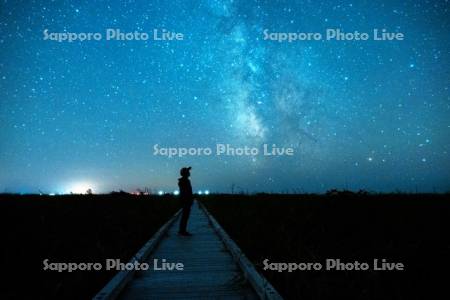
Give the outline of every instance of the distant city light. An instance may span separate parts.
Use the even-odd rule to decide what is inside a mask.
[[[160,190],[159,192],[158,190],[158,195],[163,195],[164,193],[164,191]]]
[[[179,190],[176,190],[172,193],[175,195],[179,195]]]
[[[78,194],[82,194],[93,193],[94,188],[94,184],[93,184],[89,182],[74,182],[67,188],[66,192],[69,193]]]
[[[205,190],[204,193],[205,195],[209,195],[210,191],[209,193],[209,190]]]
[[[199,195],[202,195],[203,193],[200,189],[198,192]]]

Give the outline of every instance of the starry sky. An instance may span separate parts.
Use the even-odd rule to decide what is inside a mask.
[[[205,0],[183,1],[0,1],[0,192],[29,192],[64,193],[89,187],[98,193],[121,189],[131,191],[145,187],[155,190],[174,191],[177,186],[178,170],[183,166],[192,166],[192,182],[195,190],[207,189],[213,192],[245,191],[254,192],[322,192],[332,188],[366,189],[372,191],[403,191],[442,192],[450,190],[450,52],[449,1],[291,1]],[[294,148],[295,156],[191,156],[170,158],[153,154],[153,146],[170,147],[215,147],[217,143],[260,148],[264,143]],[[404,33],[404,41],[311,41],[279,42],[264,39],[263,31],[278,32],[324,32],[328,28],[338,28],[345,32],[371,32],[375,28]],[[90,41],[60,42],[43,39],[43,32],[104,32],[108,28],[117,28],[124,32],[150,32],[158,28],[184,34],[183,41]]]

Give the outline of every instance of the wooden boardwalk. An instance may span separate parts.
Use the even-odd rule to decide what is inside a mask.
[[[261,279],[261,277],[233,242],[230,248],[229,237],[224,232],[213,218],[195,202],[192,208],[188,226],[188,230],[194,234],[190,237],[181,236],[177,235],[179,215],[167,225],[158,242],[147,258],[140,260],[147,262],[150,266],[149,271],[136,271],[133,275],[123,274],[116,275],[120,280],[114,279],[93,299],[113,299],[117,298],[125,300],[148,299],[282,299],[267,281]],[[153,270],[154,259],[158,259],[160,263],[163,258],[168,262],[182,262],[185,269],[169,271]],[[125,283],[120,283],[125,281],[121,279],[129,277]],[[250,267],[251,271],[246,271]]]

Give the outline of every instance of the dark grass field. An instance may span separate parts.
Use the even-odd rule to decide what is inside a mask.
[[[450,203],[449,195],[360,195],[349,194],[332,196],[303,195],[211,196],[199,198],[257,267],[286,299],[434,299],[439,291],[445,291],[450,249],[449,231]],[[101,271],[65,273],[43,271],[43,260],[47,258],[54,262],[102,262],[107,258],[118,258],[125,262],[178,210],[178,200],[171,197],[154,197],[117,194],[113,195],[65,196],[0,196],[1,232],[1,263],[3,278],[0,293],[0,299],[89,299],[114,276],[114,271]],[[343,261],[371,262],[376,257],[404,263],[407,271],[387,272],[375,271],[296,271],[291,273],[262,270],[265,258],[273,262],[323,262],[327,258],[339,258]]]
[[[307,195],[303,196],[277,195],[241,196],[218,196],[203,198],[202,202],[258,268],[282,295],[287,299],[438,299],[448,299],[447,283],[450,254],[450,195],[406,195],[402,194],[382,195],[353,195],[324,196]],[[403,262],[406,271],[295,271],[291,273],[263,270],[263,261],[267,258],[271,262],[320,262],[324,264],[326,258],[339,258],[345,262],[372,262],[374,258],[385,259],[394,262]]]
[[[58,196],[54,197],[44,196],[24,196],[0,195],[1,272],[3,276],[0,292],[0,299],[91,299],[114,275],[116,271],[86,271],[69,273],[65,272],[43,271],[43,260],[47,258],[52,262],[103,262],[107,258],[119,258],[126,263],[160,227],[178,210],[178,201],[170,197],[158,197],[123,195],[114,195]]]

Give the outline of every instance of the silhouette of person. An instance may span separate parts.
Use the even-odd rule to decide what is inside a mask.
[[[178,184],[180,193],[180,197],[182,209],[182,213],[179,225],[179,235],[188,236],[193,235],[186,230],[191,208],[193,201],[193,196],[191,183],[189,179],[191,167],[183,167],[180,171],[181,176],[178,180]]]

